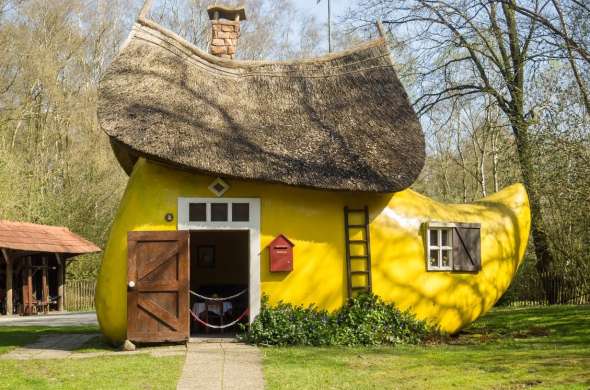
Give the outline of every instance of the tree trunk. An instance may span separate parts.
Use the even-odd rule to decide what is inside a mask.
[[[528,193],[530,207],[531,209],[531,230],[536,259],[536,269],[541,280],[545,294],[549,304],[553,304],[557,303],[557,297],[552,278],[554,258],[550,251],[548,237],[544,229],[543,217],[541,211],[541,196],[537,188],[534,178],[532,163],[533,162],[530,142],[528,138],[528,129],[525,123],[519,126],[513,124],[512,128],[516,139],[517,152],[524,184]]]
[[[487,184],[485,168],[485,150],[481,151],[481,158],[479,162],[479,169],[480,181],[482,196],[485,197],[487,196]]]
[[[498,177],[498,154],[497,147],[498,133],[494,133],[492,137],[492,167],[493,183],[494,193],[498,192],[499,188]]]

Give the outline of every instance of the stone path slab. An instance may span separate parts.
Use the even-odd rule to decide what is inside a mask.
[[[26,316],[0,316],[0,326],[48,326],[52,327],[67,326],[99,325],[98,324],[95,312],[76,312],[68,313],[64,312],[58,313],[53,312],[46,315]]]
[[[264,386],[261,355],[258,348],[239,343],[223,343],[201,342],[201,343],[188,343],[186,359],[181,378],[177,386],[177,390],[200,389],[230,390],[237,389],[262,390]]]

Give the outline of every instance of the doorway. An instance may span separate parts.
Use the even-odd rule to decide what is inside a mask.
[[[191,230],[190,235],[190,283],[191,335],[233,335],[239,328],[239,323],[248,323],[249,319],[250,255],[250,230]]]
[[[178,202],[178,231],[185,231],[190,234],[194,235],[194,247],[204,237],[212,238],[217,233],[221,242],[225,238],[242,241],[242,252],[246,253],[246,260],[239,264],[248,267],[246,271],[242,267],[240,285],[247,285],[247,291],[241,295],[246,295],[248,314],[245,319],[250,322],[257,316],[260,311],[261,300],[260,291],[260,240],[261,202],[260,198],[231,198],[179,197]],[[212,255],[212,249],[201,248],[202,263],[207,264],[207,256],[217,256],[217,248]],[[195,248],[195,254],[190,257],[199,258],[198,248]],[[193,267],[197,270],[202,269],[195,262]],[[201,246],[211,245],[202,241]],[[196,317],[190,314],[191,322]],[[189,294],[193,297],[203,299],[196,295]],[[213,297],[200,294],[194,290],[198,294],[209,298]],[[225,231],[230,236],[222,236]],[[210,234],[199,237],[201,233]],[[247,283],[243,283],[245,277],[247,277]],[[215,334],[209,329],[210,335]],[[191,311],[193,302],[191,298]],[[200,278],[196,274],[194,278]],[[232,313],[240,315],[244,313]],[[245,239],[247,246],[243,243]],[[219,330],[215,330],[218,335]]]

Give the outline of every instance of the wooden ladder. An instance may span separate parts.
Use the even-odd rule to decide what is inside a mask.
[[[351,298],[355,292],[372,292],[371,260],[370,241],[369,216],[368,206],[361,209],[355,209],[344,206],[346,259],[348,287],[348,297]],[[350,232],[351,229],[363,229],[363,239],[358,239],[352,240]],[[355,214],[363,214],[363,222],[359,224],[350,224],[350,216]],[[353,284],[354,281],[360,278],[353,278],[358,275],[362,276],[363,284]],[[362,255],[350,249],[354,247],[358,248],[359,246],[363,248]],[[359,262],[364,266],[359,267]],[[352,266],[357,264],[357,268]]]

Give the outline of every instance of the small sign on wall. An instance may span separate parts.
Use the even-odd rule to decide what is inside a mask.
[[[280,234],[270,243],[269,248],[270,268],[270,272],[289,272],[293,270],[293,249],[294,245],[287,237],[282,234]]]

